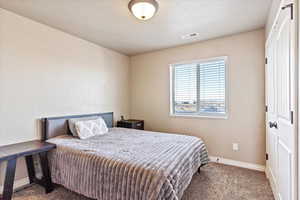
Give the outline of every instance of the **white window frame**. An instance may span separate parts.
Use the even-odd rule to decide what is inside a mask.
[[[173,117],[197,118],[211,118],[224,119],[228,119],[229,115],[229,87],[228,66],[228,56],[221,56],[219,57],[214,57],[212,58],[195,60],[184,62],[170,64],[169,70],[170,78],[169,76],[170,82],[170,87],[169,85],[170,91],[170,116]],[[180,114],[181,113],[174,113],[174,85],[174,68],[178,65],[201,63],[209,62],[219,60],[223,59],[225,63],[225,114],[217,113],[191,113],[193,114],[188,113],[184,113]]]

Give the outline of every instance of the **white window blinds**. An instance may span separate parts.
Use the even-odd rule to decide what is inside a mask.
[[[227,110],[226,103],[226,58],[220,58],[216,59],[197,62],[186,64],[180,64],[172,65],[172,89],[171,87],[172,95],[172,100],[171,104],[172,114],[212,116],[217,115],[215,116],[226,115]]]
[[[180,65],[176,67],[175,68],[175,77],[174,81],[175,83],[175,103],[175,108],[176,112],[180,112],[184,113],[189,112],[197,112],[197,70],[198,66],[194,64],[190,64],[192,65]]]

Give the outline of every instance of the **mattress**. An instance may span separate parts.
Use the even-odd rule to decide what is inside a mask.
[[[46,141],[56,144],[57,148],[49,153],[49,159],[52,181],[65,187],[70,190],[91,198],[101,200],[174,200],[181,199],[185,189],[187,188],[194,174],[200,166],[205,164],[209,161],[206,147],[202,140],[196,137],[130,129],[120,128],[111,128],[107,134],[83,140],[68,135],[56,137]]]

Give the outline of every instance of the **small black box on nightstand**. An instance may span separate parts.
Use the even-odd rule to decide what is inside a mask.
[[[144,130],[144,120],[137,120],[133,119],[129,119],[127,120],[123,120],[117,121],[117,127],[130,128],[135,129]]]

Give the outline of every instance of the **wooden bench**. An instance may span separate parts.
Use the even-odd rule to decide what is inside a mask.
[[[37,183],[45,188],[46,193],[53,191],[53,184],[52,184],[50,172],[48,164],[47,152],[57,147],[55,146],[57,145],[44,142],[36,140],[32,141],[3,146],[0,147],[0,164],[5,161],[7,161],[3,193],[2,198],[0,195],[0,200],[11,200],[13,192],[13,187],[15,176],[16,162],[19,157],[25,157],[27,169],[28,174],[30,183]],[[41,179],[37,179],[33,159],[33,155],[35,155],[38,154],[40,158],[41,165],[43,176]]]

